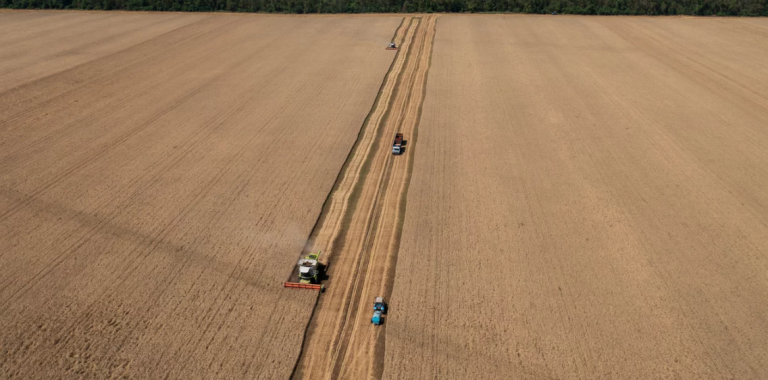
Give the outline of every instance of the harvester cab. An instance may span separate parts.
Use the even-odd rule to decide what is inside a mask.
[[[315,284],[319,283],[319,259],[320,253],[315,254],[311,253],[306,256],[302,258],[300,258],[297,264],[299,271],[299,282],[303,284]]]
[[[394,42],[391,42],[387,48],[385,49],[390,50],[398,50],[397,46],[396,45]]]

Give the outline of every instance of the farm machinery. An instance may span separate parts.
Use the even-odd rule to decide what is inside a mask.
[[[319,260],[321,253],[311,253],[299,259],[297,263],[298,271],[298,282],[285,282],[284,287],[292,288],[309,289],[323,291],[324,289],[323,285],[319,284],[320,280],[322,265]]]
[[[387,50],[398,50],[398,49],[395,43],[393,42],[392,41],[386,49]]]
[[[383,323],[383,314],[386,314],[387,310],[387,305],[384,300],[384,297],[375,297],[373,309],[374,311],[371,321],[374,325],[379,325]]]
[[[403,151],[403,134],[401,133],[396,133],[395,138],[393,142],[393,146],[392,151],[393,155],[400,155]]]

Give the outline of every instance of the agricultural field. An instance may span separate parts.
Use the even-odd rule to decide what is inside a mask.
[[[768,378],[768,121],[768,21],[764,19],[638,18],[543,16],[443,16],[439,18],[416,150],[386,334],[384,379],[658,379]]]
[[[59,378],[288,378],[295,366],[318,293],[283,288],[367,116],[396,53],[384,49],[401,23],[402,16],[320,17],[102,12],[0,12],[0,331],[0,379]]]
[[[764,19],[411,14],[306,16],[180,13],[0,11],[0,378],[343,379],[768,379],[768,119],[768,21]],[[298,281],[297,258],[311,252],[322,252],[322,283],[283,288],[285,281]],[[382,295],[390,304],[382,325],[371,325],[372,300]],[[393,154],[394,134],[404,134],[402,154]]]

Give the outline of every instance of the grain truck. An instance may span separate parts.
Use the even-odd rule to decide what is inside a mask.
[[[402,153],[403,149],[402,145],[403,141],[403,134],[401,133],[396,133],[395,138],[393,144],[392,153],[395,155],[399,155]]]

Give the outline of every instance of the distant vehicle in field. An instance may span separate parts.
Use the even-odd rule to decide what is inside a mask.
[[[392,41],[386,49],[389,50],[396,50],[398,49],[395,43],[393,42]]]
[[[373,309],[374,311],[373,316],[371,321],[375,325],[379,325],[383,323],[383,314],[386,314],[387,310],[387,305],[384,300],[384,297],[376,297],[374,301],[374,305]]]
[[[396,133],[393,145],[392,153],[395,155],[400,155],[402,152],[403,134],[401,133]]]

